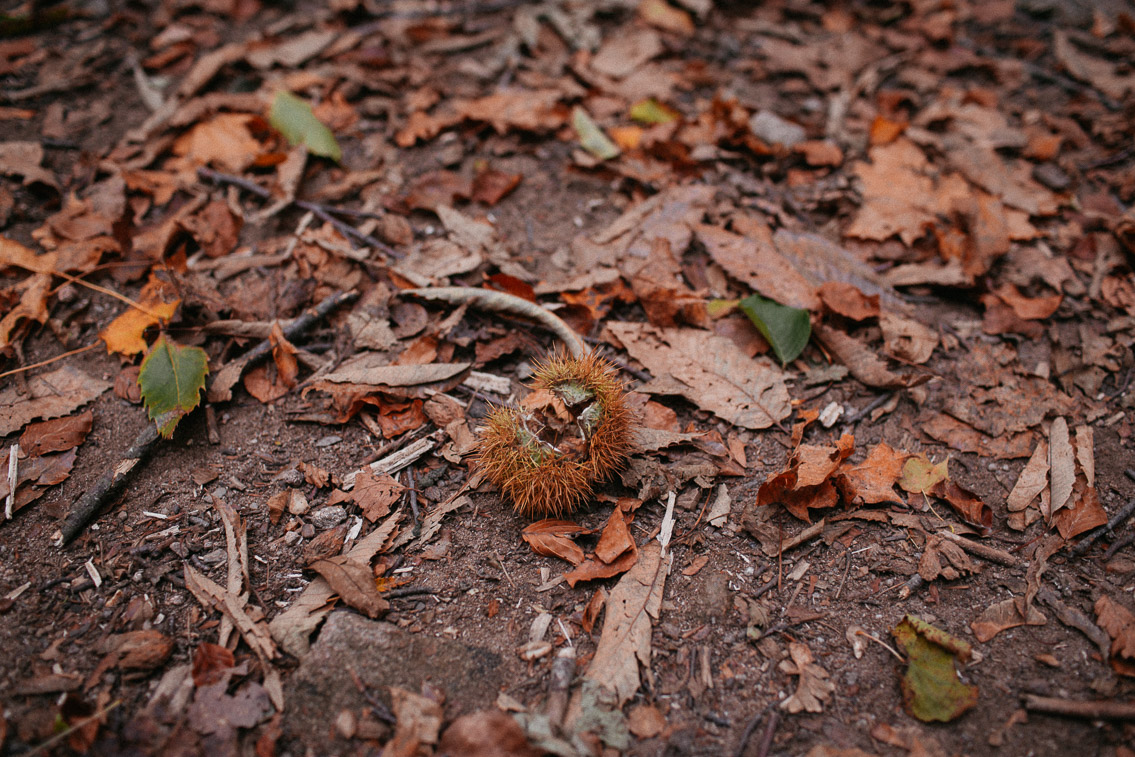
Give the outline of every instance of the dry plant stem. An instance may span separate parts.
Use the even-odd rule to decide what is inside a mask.
[[[1058,597],[1054,591],[1046,587],[1042,587],[1036,594],[1036,598],[1052,609],[1062,623],[1083,633],[1096,647],[1100,652],[1102,658],[1106,660],[1110,655],[1111,640],[1109,636],[1086,616],[1075,608],[1066,604]]]
[[[453,305],[467,304],[475,308],[491,312],[504,313],[527,318],[537,322],[556,334],[565,344],[571,356],[578,359],[583,358],[588,351],[581,337],[560,318],[541,306],[513,295],[493,290],[471,287],[440,287],[403,290],[401,294]]]
[[[73,733],[90,723],[103,718],[121,704],[121,700],[116,700],[104,708],[87,717],[80,720],[54,735],[46,741],[24,753],[23,757],[31,757],[37,754],[49,751],[53,746]]]
[[[548,694],[545,713],[554,727],[561,728],[569,701],[570,689],[575,670],[576,654],[574,647],[568,646],[560,650],[553,662],[551,674],[548,686]]]
[[[97,341],[89,345],[72,350],[36,363],[20,367],[0,374],[0,379],[5,378],[16,374],[33,370],[72,356],[78,354],[88,351],[97,347],[100,342]]]
[[[1088,719],[1135,720],[1135,702],[1124,702],[1111,700],[1093,701],[1085,701],[1030,695],[1025,696],[1025,708],[1032,711]]]
[[[765,709],[757,712],[750,720],[742,734],[741,738],[734,753],[734,757],[742,757],[745,752],[753,733],[764,717],[764,715],[772,710],[772,705],[768,705]]]
[[[340,212],[358,217],[359,213],[334,208],[323,204],[300,200],[292,200],[290,204],[312,213],[321,220],[332,225],[335,229],[350,239],[375,248],[396,259],[403,257],[403,254],[373,236],[365,234],[331,215]],[[198,177],[219,184],[228,184],[241,188],[266,200],[273,199],[270,191],[252,181],[203,167],[198,169]]]
[[[75,503],[63,524],[55,541],[59,547],[74,540],[97,515],[104,505],[120,491],[135,470],[152,452],[160,438],[155,425],[149,421],[139,433],[131,446],[115,466],[96,481],[94,485]],[[306,311],[284,330],[285,337],[290,341],[298,339],[336,308],[357,298],[357,292],[335,293],[324,299],[316,308]],[[271,342],[264,339],[241,358],[246,367],[271,354]]]

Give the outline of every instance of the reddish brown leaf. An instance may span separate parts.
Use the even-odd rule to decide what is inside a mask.
[[[77,415],[36,423],[28,426],[20,437],[19,444],[21,451],[29,457],[35,457],[52,452],[63,451],[74,448],[82,443],[91,429],[93,421],[93,414],[91,409]]]
[[[866,295],[856,287],[847,283],[833,281],[822,284],[817,291],[823,305],[829,311],[856,321],[861,321],[874,317],[878,317],[880,312],[878,295]]]
[[[213,684],[221,680],[225,671],[234,666],[235,662],[233,653],[225,647],[206,642],[201,642],[194,651],[192,675],[195,686],[199,687]]]

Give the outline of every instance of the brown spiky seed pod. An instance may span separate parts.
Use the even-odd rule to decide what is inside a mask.
[[[482,472],[513,504],[516,511],[526,516],[558,516],[573,510],[591,496],[594,486],[622,467],[632,448],[632,415],[626,403],[626,393],[612,365],[594,353],[576,359],[558,352],[535,367],[532,384],[533,392],[520,407],[496,407],[490,412],[477,444],[476,463]]]

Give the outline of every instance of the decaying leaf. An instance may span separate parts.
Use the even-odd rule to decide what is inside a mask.
[[[346,604],[361,611],[369,617],[374,618],[382,616],[389,608],[389,603],[381,597],[376,586],[374,574],[368,563],[352,559],[348,556],[339,556],[315,561],[309,566],[322,576]]]
[[[1116,671],[1127,676],[1135,676],[1135,614],[1124,605],[1104,594],[1095,603],[1095,610],[1098,624],[1108,633],[1112,640],[1110,661]]]
[[[955,661],[967,662],[972,654],[970,644],[908,613],[892,631],[898,645],[909,656],[908,666],[901,681],[904,699],[904,707],[909,714],[925,722],[949,722],[977,704],[978,687],[962,684],[955,670]]]
[[[36,419],[51,419],[65,415],[94,400],[111,386],[108,382],[89,376],[74,366],[69,366],[45,373],[28,377],[25,394],[12,382],[0,388],[0,435],[11,435]]]
[[[570,537],[585,531],[583,527],[573,522],[553,519],[545,519],[529,525],[522,532],[522,538],[539,554],[558,557],[576,565],[582,563],[585,557],[584,552]]]
[[[641,556],[636,565],[618,581],[607,600],[603,632],[591,662],[583,676],[614,692],[620,706],[636,694],[640,682],[639,666],[650,669],[652,623],[659,615],[665,581],[672,559],[672,554],[663,555],[661,545],[654,540],[641,549]]]
[[[835,684],[829,680],[829,673],[815,662],[811,651],[805,644],[797,642],[789,642],[788,649],[791,660],[782,661],[778,667],[782,672],[799,677],[796,691],[789,697],[780,703],[779,707],[795,715],[801,712],[819,713],[823,711],[823,703],[828,701],[835,690]]]

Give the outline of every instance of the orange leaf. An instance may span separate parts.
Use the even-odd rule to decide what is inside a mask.
[[[143,334],[151,326],[170,321],[181,299],[166,300],[172,293],[171,285],[152,275],[140,294],[140,304],[145,310],[132,307],[117,317],[99,335],[107,345],[108,353],[120,353],[124,355],[134,355],[147,349]]]

